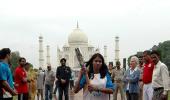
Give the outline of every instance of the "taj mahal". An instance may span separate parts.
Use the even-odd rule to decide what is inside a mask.
[[[61,58],[66,58],[67,62],[67,66],[68,65],[72,68],[74,69],[79,68],[79,65],[76,54],[75,53],[75,48],[80,48],[80,49],[85,61],[87,61],[95,52],[99,52],[97,48],[97,50],[94,50],[94,47],[88,43],[88,38],[86,34],[79,28],[78,23],[76,28],[77,29],[75,29],[69,34],[68,39],[68,44],[66,44],[63,46],[63,50],[62,51],[58,48],[57,52],[58,64]]]
[[[76,54],[75,53],[75,48],[80,48],[80,49],[85,61],[88,61],[91,56],[95,53],[100,53],[100,52],[99,48],[97,48],[90,44],[87,36],[80,28],[77,21],[77,25],[75,29],[69,34],[68,39],[68,40],[62,48],[61,50],[58,46],[57,49],[57,63],[60,64],[60,60],[61,58],[65,58],[67,60],[66,65],[70,66],[72,70],[78,71],[80,68],[77,58]],[[39,67],[41,67],[45,65],[46,66],[44,60],[44,56],[43,43],[43,39],[42,35],[40,36],[39,37]],[[116,44],[115,45],[115,60],[119,60],[119,37],[116,36],[115,39]],[[48,44],[46,50],[47,50],[46,61],[47,61],[46,64],[50,64],[50,57],[49,52],[50,47]],[[106,64],[108,63],[107,60],[107,46],[104,46],[104,52],[103,54]]]

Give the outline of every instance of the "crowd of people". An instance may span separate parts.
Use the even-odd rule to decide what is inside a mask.
[[[43,66],[36,70],[32,68],[30,63],[28,63],[24,57],[19,58],[18,63],[19,64],[12,75],[11,70],[10,59],[11,54],[11,50],[8,48],[4,48],[0,50],[0,100],[13,100],[13,97],[16,95],[18,100],[35,100],[36,94],[38,100],[52,100],[54,97],[52,95],[58,93],[58,97],[55,97],[58,100],[69,100],[69,90],[71,89],[74,93],[78,93],[83,88],[83,100],[110,100],[113,96],[113,100],[117,100],[118,91],[120,92],[121,100],[168,100],[168,92],[170,88],[169,72],[167,66],[161,62],[160,57],[160,53],[157,51],[150,51],[148,50],[144,51],[142,56],[132,56],[130,59],[129,66],[126,71],[126,69],[121,67],[120,61],[117,61],[115,67],[114,67],[113,63],[109,63],[107,67],[103,56],[99,53],[95,53],[81,68],[78,77],[74,85],[74,79],[72,71],[70,67],[66,65],[66,59],[62,58],[60,61],[61,66],[58,66],[56,71],[52,70],[50,63],[47,66],[47,70],[42,69]]]

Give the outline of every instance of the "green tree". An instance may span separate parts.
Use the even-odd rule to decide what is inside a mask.
[[[158,50],[159,52],[160,50],[161,56],[160,58],[162,62],[166,64],[170,72],[170,40],[167,41],[162,42],[164,43],[159,43],[157,51]]]
[[[20,57],[19,52],[12,52],[11,55],[11,69],[12,73],[13,73],[15,69],[18,65],[18,61]]]
[[[30,63],[30,67],[34,68],[33,67],[33,64]]]
[[[128,69],[130,65],[130,60],[132,56],[134,56],[135,55],[131,55],[130,57],[128,57],[127,63],[128,65]]]

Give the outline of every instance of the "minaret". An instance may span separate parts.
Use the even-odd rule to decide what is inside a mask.
[[[49,64],[50,66],[50,47],[51,46],[47,45],[47,66]]]
[[[79,25],[77,20],[77,29],[79,29]]]
[[[39,37],[39,67],[43,68],[44,69],[45,69],[44,62],[43,49],[43,38],[41,34]]]
[[[106,64],[108,64],[107,61],[107,46],[105,44],[104,49],[104,59]]]
[[[119,61],[119,37],[117,35],[115,38],[115,62],[118,61]]]

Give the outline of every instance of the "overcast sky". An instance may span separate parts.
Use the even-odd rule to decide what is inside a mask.
[[[52,66],[58,66],[56,62],[57,60],[57,46],[62,47],[67,41],[69,35],[76,26],[77,21],[79,22],[79,26],[87,35],[89,40],[92,45],[101,49],[103,55],[103,46],[107,44],[108,50],[108,61],[114,61],[114,51],[115,47],[114,38],[117,34],[120,38],[120,58],[126,58],[138,51],[142,51],[150,48],[154,45],[158,45],[158,43],[163,41],[170,40],[170,0],[26,0],[0,0],[0,48],[9,47],[13,51],[19,51],[20,55],[24,57],[36,67],[39,65],[38,58],[38,38],[41,33],[44,38],[44,50],[46,50],[46,45],[50,45],[50,53]]]

